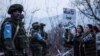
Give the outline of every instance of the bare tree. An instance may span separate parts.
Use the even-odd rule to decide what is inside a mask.
[[[28,31],[28,35],[31,27],[31,26],[34,13],[40,10],[41,9],[37,9],[33,11],[31,17],[29,24]]]
[[[84,15],[90,19],[96,20],[94,21],[97,22],[97,21],[100,22],[100,16],[98,16],[98,14],[100,15],[100,13],[98,13],[96,12],[100,12],[100,0],[74,0],[74,2],[72,2],[74,6],[76,6],[79,11]]]

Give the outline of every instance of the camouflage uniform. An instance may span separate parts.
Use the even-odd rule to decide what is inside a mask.
[[[40,27],[40,26],[37,22],[32,24],[32,29],[31,36],[32,36],[30,40],[30,48],[32,52],[32,56],[42,56],[42,48],[41,43],[40,45],[41,40],[38,40],[38,33],[40,35],[39,31]]]
[[[40,32],[44,40],[42,43],[41,41],[41,43],[43,47],[43,51],[42,55],[45,56],[46,56],[47,52],[47,44],[46,40],[48,39],[48,35],[47,34],[44,30],[44,28],[45,24],[41,23],[40,24]]]
[[[24,23],[22,22],[23,16],[21,13],[22,13],[23,9],[23,6],[19,4],[13,4],[13,6],[12,4],[8,10],[8,14],[9,14],[12,16],[10,18],[6,18],[3,23],[1,27],[1,37],[3,41],[2,44],[3,42],[3,47],[5,48],[3,48],[6,54],[4,55],[9,56],[15,56],[15,54],[19,56],[24,56],[23,53],[23,49],[25,48],[26,44],[26,37],[27,39],[26,34],[24,27]],[[11,39],[4,39],[4,35],[3,37],[4,33],[3,34],[4,30],[4,25],[7,21],[8,22],[12,25],[12,33],[11,33],[12,35]],[[15,17],[13,14],[13,12],[17,11],[20,13],[20,14],[17,15],[17,13]],[[18,24],[19,26],[19,28],[17,33],[15,37],[14,36],[16,32],[17,26]],[[20,53],[20,55],[19,55],[15,53]],[[13,53],[14,53],[14,54],[13,55]]]

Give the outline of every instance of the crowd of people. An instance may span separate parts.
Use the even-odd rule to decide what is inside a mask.
[[[8,15],[9,13],[10,17],[5,19],[1,26],[0,33],[0,52],[4,52],[5,55],[3,56],[28,56],[27,48],[29,48],[32,54],[32,56],[46,56],[48,47],[47,41],[48,37],[48,35],[44,30],[45,24],[37,22],[33,23],[29,33],[31,35],[27,36],[29,35],[27,34],[25,29],[23,20],[24,16],[23,16],[22,12],[24,9],[22,5],[18,4],[13,4],[13,6],[12,4],[8,10]],[[65,43],[64,46],[69,49],[72,48],[74,49],[74,56],[100,56],[100,25],[96,26],[90,25],[92,24],[87,24],[84,29],[81,25],[79,25],[77,26],[74,34],[72,34],[70,29],[65,29],[65,31],[66,31],[64,35],[65,35],[64,39]]]
[[[70,30],[71,29],[66,29],[65,38],[65,45],[67,45],[67,48],[69,43],[71,45],[69,46],[74,48],[74,56],[100,56],[100,39],[99,41],[100,35],[100,26],[98,25],[99,26],[94,26],[91,24],[87,24],[84,28],[80,25],[79,24],[76,28],[76,31],[73,35]],[[69,32],[69,36],[68,34]]]

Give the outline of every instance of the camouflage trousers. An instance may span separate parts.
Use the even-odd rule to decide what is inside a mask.
[[[5,50],[4,48],[5,56],[24,56],[23,50],[16,50],[15,46],[14,45],[14,41],[13,43],[11,39],[9,39],[7,40],[4,41]]]
[[[31,44],[30,47],[32,54],[32,56],[42,56],[42,51],[43,47],[39,44]]]

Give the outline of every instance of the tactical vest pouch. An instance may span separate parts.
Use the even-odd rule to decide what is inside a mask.
[[[9,38],[5,39],[4,44],[6,49],[9,50],[13,50],[14,48],[14,46],[12,42],[12,39],[7,39]]]

